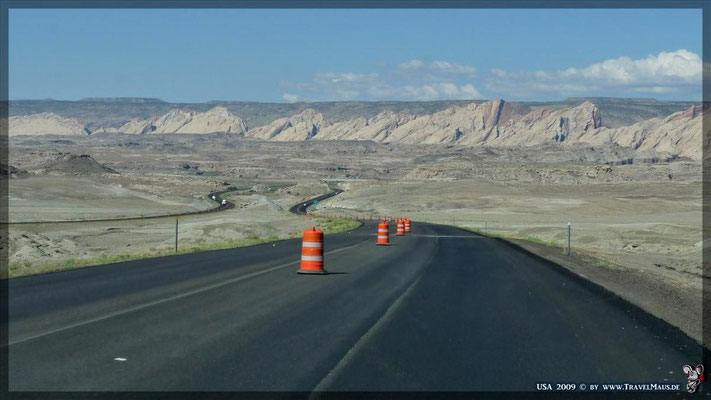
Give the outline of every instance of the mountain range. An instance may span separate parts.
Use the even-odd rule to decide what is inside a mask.
[[[382,111],[373,116],[361,116],[331,121],[314,108],[306,108],[290,116],[280,117],[262,125],[248,127],[244,119],[228,110],[224,105],[201,111],[174,108],[161,115],[147,118],[134,118],[116,126],[92,126],[79,120],[50,112],[10,117],[10,135],[38,135],[45,134],[78,135],[121,133],[134,134],[202,134],[222,132],[271,141],[336,140],[368,140],[379,142],[422,144],[451,144],[473,146],[528,146],[552,143],[562,146],[581,143],[596,146],[614,144],[641,150],[650,150],[676,157],[683,157],[697,160],[701,159],[702,109],[700,105],[693,105],[669,115],[651,117],[628,125],[614,126],[605,123],[605,114],[591,101],[585,100],[576,105],[539,107],[497,100],[456,104],[434,112],[421,114],[389,110]]]

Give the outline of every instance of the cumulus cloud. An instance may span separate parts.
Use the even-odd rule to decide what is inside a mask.
[[[644,59],[633,60],[628,57],[621,57],[594,64],[582,69],[569,68],[561,72],[561,75],[568,77],[577,77],[609,82],[617,84],[641,84],[648,85],[656,83],[665,83],[682,82],[691,83],[700,81],[702,72],[702,63],[699,55],[683,49],[672,52],[662,52],[656,55],[650,55]]]
[[[289,103],[294,103],[299,101],[299,96],[294,94],[288,93],[284,93],[282,97],[283,97],[283,99]]]
[[[329,72],[325,73],[317,74],[314,81],[321,83],[332,83],[330,84],[349,83],[373,82],[378,79],[378,74],[374,73],[366,74],[352,73],[354,72],[338,73]]]
[[[476,75],[476,67],[444,61],[438,60],[427,63],[417,59],[413,59],[404,62],[398,65],[399,69],[407,71],[419,71],[423,70],[451,74]]]
[[[701,97],[702,61],[698,54],[684,49],[666,51],[636,59],[625,57],[612,58],[580,67],[573,67],[554,70],[534,70],[514,71],[497,68],[492,69],[483,77],[476,77],[477,69],[473,66],[443,60],[427,61],[412,59],[391,65],[381,64],[373,71],[334,71],[315,74],[311,80],[300,82],[283,82],[285,101],[293,102],[298,101],[361,100],[371,101],[384,100],[472,100],[485,98],[479,89],[483,87],[488,98],[502,97],[514,100],[538,100],[559,99],[571,96],[605,96],[620,97],[643,96],[653,97],[695,99]]]
[[[507,95],[518,97],[530,97],[560,95],[591,95],[598,94],[624,96],[629,93],[638,94],[679,94],[700,95],[702,76],[702,62],[699,55],[684,49],[669,52],[662,52],[638,59],[623,57],[605,60],[582,68],[569,68],[557,71],[513,72],[497,69],[491,70],[491,75],[485,84],[487,89]]]
[[[476,99],[481,99],[482,97],[478,90],[471,84],[467,84],[460,86],[449,82],[444,83],[428,84],[417,86],[407,85],[401,89],[408,98],[422,101],[444,99],[459,100]]]
[[[446,61],[435,61],[428,63],[418,60],[408,60],[393,67],[381,66],[379,73],[343,72],[324,72],[316,74],[310,82],[282,82],[282,85],[299,94],[285,93],[283,97],[286,101],[309,100],[313,101],[320,100],[431,100],[454,99],[482,99],[481,94],[469,79],[477,70],[473,67]]]

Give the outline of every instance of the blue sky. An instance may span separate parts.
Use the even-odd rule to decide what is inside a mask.
[[[86,97],[156,97],[173,102],[199,102],[213,100],[234,100],[276,102],[341,100],[420,100],[502,98],[509,100],[554,100],[576,96],[654,97],[659,99],[698,100],[701,96],[701,67],[702,25],[701,10],[588,10],[578,9],[498,10],[476,9],[440,10],[333,10],[313,9],[291,10],[188,9],[126,10],[96,9],[9,10],[9,93],[11,99],[53,99],[74,100]]]

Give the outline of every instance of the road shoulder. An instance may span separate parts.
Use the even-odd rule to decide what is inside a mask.
[[[647,275],[640,271],[618,267],[600,267],[573,255],[569,256],[563,253],[560,248],[553,247],[518,239],[506,239],[496,238],[502,242],[564,268],[573,273],[617,295],[647,312],[673,325],[698,342],[702,342],[702,291],[700,285],[698,288],[682,287],[674,282],[661,280],[657,277]]]

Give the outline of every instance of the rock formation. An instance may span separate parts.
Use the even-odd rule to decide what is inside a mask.
[[[43,113],[31,115],[9,117],[9,127],[8,131],[10,136],[23,135],[88,135],[89,133],[85,125],[78,120],[73,118],[66,118],[53,113]]]
[[[363,140],[391,143],[426,144],[453,144],[469,146],[509,147],[548,144],[566,146],[583,143],[593,145],[618,145],[638,150],[649,151],[697,160],[701,159],[702,107],[695,106],[662,118],[653,118],[630,125],[614,128],[603,126],[603,116],[592,102],[586,101],[576,106],[523,106],[519,103],[508,103],[500,99],[454,106],[433,113],[422,115],[384,111],[371,118],[360,117],[332,123],[314,109],[307,109],[293,116],[277,119],[267,125],[248,129],[242,119],[232,114],[225,107],[216,107],[203,113],[179,109],[173,109],[161,116],[148,119],[135,119],[127,122],[119,128],[99,127],[94,133],[168,134],[172,133],[201,134],[219,132],[242,134],[257,139],[274,141],[337,140]],[[10,118],[10,135],[62,134],[67,135],[89,135],[88,128],[76,119],[62,117],[51,112]]]
[[[233,115],[225,107],[216,107],[208,111],[201,113],[186,110],[174,109],[159,117],[145,120],[132,120],[118,128],[118,132],[136,134],[171,133],[202,134],[218,132],[236,133],[241,134],[246,132],[247,128],[243,120],[238,117]]]
[[[318,135],[321,130],[331,124],[325,120],[322,114],[312,109],[306,109],[300,113],[290,117],[278,119],[268,125],[249,130],[247,136],[266,140],[283,141],[301,141],[310,139]]]

